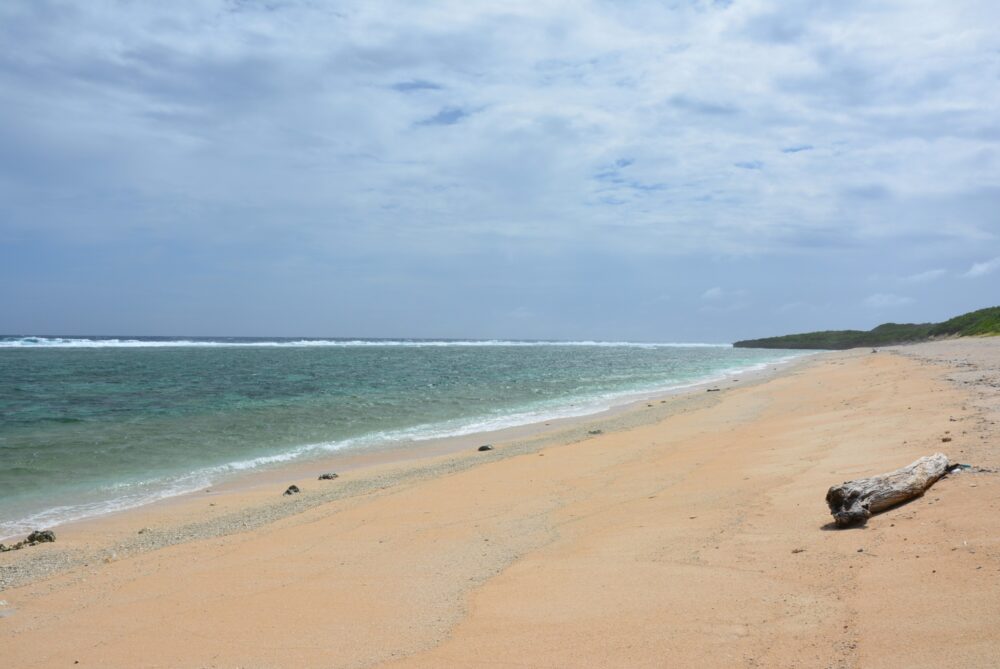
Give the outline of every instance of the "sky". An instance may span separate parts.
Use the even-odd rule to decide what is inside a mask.
[[[870,328],[881,322],[935,322],[1000,302],[1000,6],[995,0],[738,0],[427,2],[284,0],[177,0],[172,2],[3,0],[0,14],[0,333],[505,338],[715,342],[828,328]]]

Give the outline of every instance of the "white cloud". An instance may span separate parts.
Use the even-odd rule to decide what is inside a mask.
[[[1000,36],[988,27],[1000,20],[1000,9],[984,1],[972,12],[947,3],[877,6],[860,3],[705,2],[565,3],[424,3],[342,2],[232,3],[222,10],[214,3],[81,3],[74,12],[47,11],[30,0],[13,0],[0,9],[0,38],[19,58],[0,62],[0,97],[18,102],[3,111],[9,136],[39,139],[0,149],[11,157],[14,180],[44,175],[24,189],[10,224],[32,229],[58,227],[70,234],[81,226],[73,214],[40,219],[33,202],[77,202],[71,193],[89,194],[104,207],[122,206],[124,192],[140,198],[132,210],[94,212],[94,227],[131,229],[142,211],[203,207],[206,217],[141,218],[166,235],[198,237],[235,223],[217,214],[254,207],[272,230],[283,231],[295,209],[385,236],[414,234],[431,244],[468,243],[479,234],[531,239],[581,239],[635,249],[753,253],[857,240],[930,236],[970,239],[989,232],[994,207],[961,209],[969,194],[1000,183],[1000,160],[983,155],[982,146],[995,124],[995,102],[982,82],[984,58],[1000,49]],[[330,239],[330,224],[301,223],[306,235]],[[943,226],[925,199],[965,222]],[[60,197],[41,197],[34,188],[49,189]]]
[[[888,308],[899,307],[911,304],[915,301],[913,298],[885,293],[876,293],[866,298],[863,302],[864,306],[871,308]]]
[[[663,0],[398,3],[379,0],[236,2],[55,2],[3,0],[0,14],[0,240],[0,268],[26,286],[36,286],[31,268],[50,258],[74,258],[60,266],[67,283],[103,258],[90,248],[121,248],[115,283],[157,290],[185,276],[188,257],[210,258],[220,278],[216,313],[240,301],[241,271],[276,289],[259,314],[286,314],[285,293],[306,298],[322,276],[357,307],[324,322],[356,332],[404,334],[412,320],[389,325],[384,313],[410,313],[416,288],[429,303],[427,320],[452,318],[455,302],[471,305],[451,322],[477,329],[493,303],[561,289],[550,310],[540,299],[524,303],[537,316],[510,321],[562,323],[571,339],[582,320],[645,324],[648,335],[698,321],[696,307],[727,309],[749,301],[734,286],[753,289],[753,317],[799,324],[862,321],[862,297],[879,290],[916,294],[955,260],[997,256],[1000,164],[993,65],[1000,50],[1000,5],[992,0],[893,2]],[[605,284],[622,296],[671,291],[671,309],[633,311],[629,300],[607,300],[623,312],[612,319],[599,310],[579,318],[571,305]],[[140,272],[123,263],[130,249],[157,250],[158,272]],[[966,299],[989,303],[989,281],[968,281]],[[94,290],[90,302],[117,309],[110,292]],[[982,276],[997,268],[993,261],[976,264],[965,276]],[[864,284],[865,267],[878,267],[883,279]],[[919,298],[940,312],[947,295]],[[59,312],[63,303],[21,292]],[[814,302],[814,309],[776,306],[794,300]],[[649,311],[671,316],[670,323],[651,321]],[[605,262],[620,269],[602,276]]]
[[[946,270],[938,268],[929,270],[900,278],[900,283],[915,284],[926,283],[934,281],[946,275],[947,274]]]
[[[748,291],[744,289],[738,289],[728,290],[718,286],[715,286],[704,291],[701,296],[702,299],[708,301],[718,301],[723,299],[742,298],[748,296]]]
[[[973,278],[990,274],[1000,268],[1000,257],[997,257],[990,260],[978,263],[974,263],[968,271],[963,275],[964,277]]]

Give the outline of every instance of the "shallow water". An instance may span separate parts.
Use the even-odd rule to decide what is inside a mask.
[[[242,471],[346,449],[366,449],[419,443],[425,439],[490,430],[559,417],[593,413],[636,396],[788,358],[793,352],[738,349],[722,346],[606,343],[359,341],[305,340],[46,338],[0,337],[0,538],[201,488]]]

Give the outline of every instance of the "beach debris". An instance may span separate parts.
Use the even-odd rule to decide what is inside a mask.
[[[806,551],[806,549],[804,548],[796,548],[792,549],[791,553],[796,554],[801,553]]]
[[[945,442],[950,442],[952,441],[952,437],[948,436],[941,438],[941,441],[947,443]]]
[[[972,465],[968,464],[957,463],[949,465],[948,474],[956,474],[964,471],[974,473],[996,473],[996,470]]]
[[[598,435],[603,434],[603,430],[599,429],[592,429],[594,430],[589,430],[588,433],[590,435]]]
[[[333,480],[339,477],[338,473],[327,472],[329,473],[324,473],[319,476],[317,480]]]
[[[493,446],[490,444],[486,444],[478,447],[477,451],[482,452],[493,450]]]
[[[55,535],[53,531],[49,530],[37,530],[28,535],[27,540],[29,544],[38,543],[55,542]]]
[[[27,547],[36,545],[39,543],[55,542],[55,534],[50,530],[36,530],[29,534],[26,539],[10,545],[0,544],[0,552],[7,552],[21,549]]]
[[[292,483],[286,490],[283,494],[285,496],[289,496],[301,492],[298,486]]]
[[[832,487],[827,492],[826,501],[838,527],[846,527],[856,524],[864,524],[872,514],[880,512],[921,495],[934,483],[949,471],[948,458],[942,452],[919,459],[907,466],[885,474],[846,482]]]
[[[721,390],[718,388],[710,388],[705,391],[707,392],[718,392]]]

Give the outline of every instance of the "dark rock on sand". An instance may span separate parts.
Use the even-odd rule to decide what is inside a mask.
[[[29,534],[27,538],[11,545],[7,545],[0,543],[0,552],[7,552],[17,550],[40,543],[55,542],[55,534],[50,530],[36,531]]]
[[[590,435],[598,435],[603,433],[603,430],[599,429],[595,429],[593,430],[589,430],[588,433]]]
[[[37,530],[28,535],[27,540],[30,543],[34,543],[55,542],[55,534],[50,530],[37,531]]]
[[[477,450],[480,452],[483,452],[493,450],[493,446],[489,444],[488,444],[480,446]]]
[[[336,473],[324,473],[319,476],[317,480],[333,480],[340,476]]]
[[[289,496],[300,492],[298,486],[293,484],[289,486],[283,494],[285,496]]]

